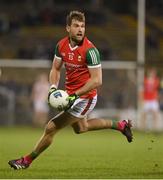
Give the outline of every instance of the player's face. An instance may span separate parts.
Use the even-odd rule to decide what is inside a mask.
[[[76,43],[78,43],[82,41],[84,37],[85,33],[85,22],[77,21],[79,20],[72,19],[71,25],[69,26],[67,26],[67,30],[69,34],[70,39]]]

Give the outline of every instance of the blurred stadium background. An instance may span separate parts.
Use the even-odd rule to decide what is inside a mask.
[[[140,74],[150,67],[156,67],[160,78],[163,74],[163,0],[147,0],[145,10],[145,55],[137,50],[143,48],[143,39],[138,40],[138,1],[124,0],[89,0],[85,1],[77,0],[47,0],[43,2],[42,0],[26,0],[22,1],[14,0],[1,0],[0,3],[0,125],[10,126],[17,125],[32,125],[33,108],[30,98],[31,90],[36,76],[42,72],[49,73],[54,53],[54,48],[58,40],[66,35],[65,28],[65,18],[67,13],[71,10],[80,10],[85,12],[87,22],[86,31],[88,38],[95,43],[101,54],[101,58],[103,66],[103,85],[99,90],[99,99],[95,110],[92,115],[115,118],[115,119],[124,118],[129,118],[134,119],[134,126],[137,127],[139,119],[139,111],[138,91],[142,81],[143,76],[138,77],[140,69]],[[50,116],[55,113],[53,109],[49,115]],[[140,32],[140,38],[144,36]],[[63,87],[63,79],[60,86]],[[163,122],[160,121],[162,127]],[[141,58],[143,59],[141,65]],[[141,47],[139,48],[138,43]]]

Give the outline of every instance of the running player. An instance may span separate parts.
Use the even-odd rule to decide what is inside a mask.
[[[24,169],[30,166],[33,160],[37,158],[52,142],[53,138],[56,133],[67,125],[71,125],[75,132],[76,133],[83,133],[89,131],[103,129],[114,129],[119,131],[126,136],[128,142],[132,142],[131,121],[129,120],[125,120],[115,121],[107,119],[100,119],[96,118],[92,119],[87,119],[87,115],[93,110],[96,104],[97,100],[97,92],[96,88],[102,84],[102,73],[99,53],[97,49],[85,36],[85,18],[84,14],[78,11],[71,11],[67,18],[67,24],[66,29],[69,35],[58,42],[55,52],[52,68],[50,72],[49,79],[51,86],[49,91],[49,95],[57,89],[60,77],[60,71],[63,63],[65,65],[66,73],[66,77],[65,88],[69,95],[69,104],[66,110],[62,112],[55,117],[50,120],[46,126],[45,130],[43,135],[32,152],[19,159],[11,160],[7,163],[15,169]]]

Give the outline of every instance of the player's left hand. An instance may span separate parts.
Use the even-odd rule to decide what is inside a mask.
[[[73,105],[77,98],[78,100],[79,96],[78,95],[74,93],[74,94],[69,95],[67,98],[67,99],[69,102],[65,109],[66,110],[67,110]]]

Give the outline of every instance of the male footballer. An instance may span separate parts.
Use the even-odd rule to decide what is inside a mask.
[[[131,130],[131,120],[125,120],[115,121],[107,119],[100,119],[98,118],[88,119],[87,116],[94,108],[96,104],[97,100],[97,87],[102,86],[102,74],[99,51],[97,49],[88,39],[85,35],[85,17],[83,13],[78,11],[71,11],[67,16],[67,20],[66,29],[68,33],[68,36],[60,40],[56,46],[54,59],[51,70],[49,76],[49,81],[51,85],[49,91],[49,95],[57,90],[60,78],[60,73],[62,65],[64,65],[66,70],[65,88],[69,96],[68,98],[69,102],[68,106],[60,113],[49,121],[45,128],[44,132],[42,136],[34,148],[32,152],[26,155],[19,159],[10,160],[8,164],[15,169],[23,169],[28,168],[31,164],[43,151],[49,147],[52,142],[54,137],[57,132],[66,126],[70,125],[74,130],[77,134],[83,133],[88,131],[104,129],[114,129],[120,132],[127,138],[128,142],[131,142],[133,138]]]

